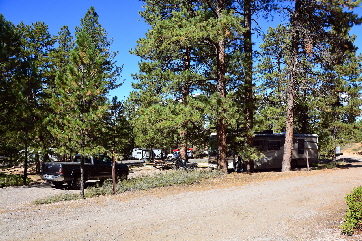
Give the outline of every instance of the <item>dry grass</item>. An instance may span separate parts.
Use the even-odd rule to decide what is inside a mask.
[[[357,152],[362,152],[362,143],[350,143],[352,144],[347,144],[347,145],[341,148],[341,149],[345,156],[346,155],[358,155]]]

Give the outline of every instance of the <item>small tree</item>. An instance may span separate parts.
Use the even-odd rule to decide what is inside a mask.
[[[117,77],[120,75],[120,69],[115,64],[113,60],[115,53],[109,51],[110,43],[107,39],[107,35],[105,31],[98,22],[98,15],[92,6],[81,21],[81,26],[76,28],[76,37],[75,48],[70,51],[69,56],[69,63],[66,68],[65,73],[61,68],[57,74],[54,85],[50,87],[49,92],[51,95],[49,102],[54,112],[49,116],[49,120],[54,124],[49,126],[49,128],[55,138],[62,144],[59,148],[60,151],[74,150],[83,156],[81,163],[81,193],[84,197],[84,178],[83,173],[84,157],[90,155],[105,151],[104,147],[100,145],[96,141],[102,134],[97,131],[101,125],[102,119],[106,114],[109,107],[107,100],[107,93],[116,86]]]

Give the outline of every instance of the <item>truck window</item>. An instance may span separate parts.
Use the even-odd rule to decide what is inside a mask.
[[[77,156],[74,158],[74,162],[79,162],[80,164],[82,157],[81,156]],[[91,163],[89,158],[85,158],[84,161],[84,163]]]
[[[94,162],[97,164],[107,164],[112,163],[112,159],[110,157],[106,156],[97,156],[95,157],[94,158]]]

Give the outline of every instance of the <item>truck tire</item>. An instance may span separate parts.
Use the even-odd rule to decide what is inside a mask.
[[[58,182],[52,182],[52,184],[53,184],[55,188],[62,188],[63,186],[63,182],[56,181]]]
[[[81,178],[78,176],[77,176],[72,179],[73,180],[68,182],[68,186],[73,189],[80,189],[81,183]]]
[[[119,172],[118,175],[118,179],[121,180],[127,180],[128,174],[127,172],[123,171],[124,172]]]

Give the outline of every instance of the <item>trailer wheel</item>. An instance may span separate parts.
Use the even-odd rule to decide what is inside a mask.
[[[103,179],[99,180],[97,183],[97,187],[99,187],[103,186],[105,180]]]

